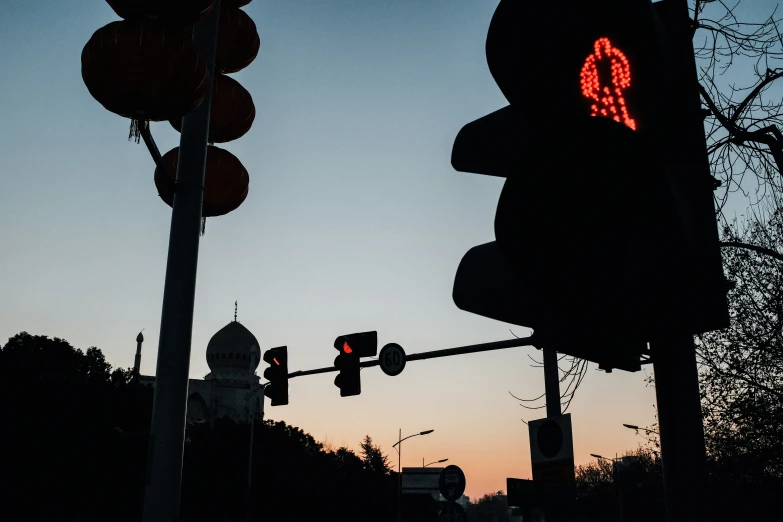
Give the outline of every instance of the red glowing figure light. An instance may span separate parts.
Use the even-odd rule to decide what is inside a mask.
[[[622,93],[631,85],[630,63],[624,53],[612,45],[609,39],[604,37],[594,41],[594,52],[587,57],[580,73],[581,89],[584,96],[591,100],[591,115],[609,117],[618,122],[623,123],[633,130],[637,129],[635,120],[629,116],[627,105]],[[607,60],[611,76],[611,85],[601,85],[601,79],[599,75],[599,64]]]
[[[347,354],[349,354],[353,351],[346,341],[343,346],[343,351]]]

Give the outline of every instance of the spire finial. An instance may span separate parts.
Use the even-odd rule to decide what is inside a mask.
[[[239,302],[235,301],[235,305],[234,320],[236,323],[237,319],[237,315],[238,303]]]

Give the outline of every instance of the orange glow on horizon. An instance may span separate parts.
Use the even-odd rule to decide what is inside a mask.
[[[594,52],[587,57],[580,73],[581,90],[584,96],[593,101],[591,105],[591,116],[609,117],[618,122],[623,123],[633,130],[637,129],[635,120],[630,117],[623,93],[631,84],[630,62],[623,52],[612,45],[608,38],[603,37],[594,42]],[[611,74],[611,85],[601,85],[598,67],[603,60],[608,60]]]
[[[343,351],[348,354],[352,353],[353,350],[351,348],[348,344],[347,341],[345,341],[343,347]]]

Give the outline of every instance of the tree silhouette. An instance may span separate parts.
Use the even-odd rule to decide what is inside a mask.
[[[366,435],[360,446],[361,447],[360,452],[366,470],[383,475],[391,473],[391,469],[389,463],[388,456],[382,453],[381,449],[373,444],[373,442],[370,436]]]
[[[11,338],[0,350],[0,392],[5,399],[5,415],[0,440],[0,458],[5,476],[13,478],[0,489],[0,520],[26,521],[59,520],[136,522],[141,521],[153,394],[151,387],[132,382],[130,370],[112,369],[100,349],[77,350],[65,340],[21,333]],[[396,481],[382,466],[386,458],[368,435],[364,440],[370,452],[367,461],[346,448],[328,451],[309,434],[284,422],[259,421],[254,430],[252,483],[248,486],[250,427],[222,417],[213,423],[191,423],[187,425],[183,472],[181,522],[244,520],[249,508],[252,520],[297,521],[327,517],[348,522],[367,521],[391,522],[396,517]],[[42,501],[30,502],[32,492]]]

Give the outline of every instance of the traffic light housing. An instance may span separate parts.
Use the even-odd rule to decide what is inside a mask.
[[[598,0],[563,4],[501,0],[491,21],[485,45],[489,69],[510,105],[464,126],[455,139],[451,163],[456,170],[506,178],[495,217],[496,242],[473,248],[462,260],[455,279],[454,300],[460,309],[534,329],[541,346],[601,363],[607,368],[639,370],[638,356],[651,338],[666,333],[698,333],[726,326],[728,319],[711,189],[692,179],[709,177],[702,170],[677,168],[681,158],[669,152],[683,149],[682,120],[681,102],[686,85],[671,80],[683,76],[681,68],[673,67],[671,37],[649,0]],[[686,142],[706,161],[702,127],[700,145],[690,137]]]
[[[334,347],[340,352],[333,364],[340,372],[333,383],[340,389],[341,397],[358,395],[361,393],[360,362],[360,357],[371,357],[377,355],[377,332],[373,331],[340,336],[335,339]]]
[[[268,349],[263,355],[263,359],[269,366],[264,372],[264,377],[270,382],[265,386],[264,394],[271,399],[271,406],[287,405],[289,401],[288,394],[288,379],[287,346]]]

